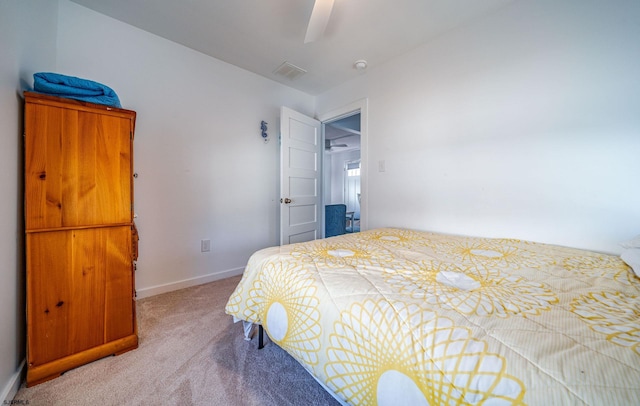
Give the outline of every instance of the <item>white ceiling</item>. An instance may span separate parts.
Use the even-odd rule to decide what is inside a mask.
[[[365,59],[370,69],[411,50],[445,32],[482,16],[516,0],[336,0],[324,35],[319,41],[304,44],[304,39],[314,0],[71,0],[74,2],[129,24],[247,70],[282,83],[312,95],[316,95],[364,73],[358,71],[352,66],[356,60]],[[275,70],[285,61],[305,69],[307,73],[293,80],[274,74]]]
[[[334,153],[360,149],[361,143],[360,122],[360,114],[357,113],[350,116],[326,123],[324,128],[325,142],[325,152],[330,153]]]

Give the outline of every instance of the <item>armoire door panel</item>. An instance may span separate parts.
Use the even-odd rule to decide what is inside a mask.
[[[70,144],[75,138],[66,135],[77,133],[77,111],[34,104],[27,104],[25,114],[25,131],[28,135],[25,139],[25,191],[26,229],[53,227],[59,227],[62,223],[63,211],[73,211],[72,206],[63,208],[62,188],[65,169],[65,155],[62,151],[70,149]],[[66,188],[73,188],[73,184],[67,184]],[[66,193],[74,193],[71,189]],[[65,202],[70,206],[73,202]]]
[[[29,338],[30,344],[29,365],[39,365],[68,355],[86,350],[117,338],[121,338],[134,332],[132,313],[133,303],[131,292],[132,264],[130,252],[130,226],[32,233],[28,234],[27,283],[30,294],[28,298],[28,323],[31,328]]]
[[[131,227],[122,227],[112,228],[107,240],[105,267],[106,276],[105,281],[105,341],[112,341],[133,334],[135,330],[133,313],[135,313],[134,302],[133,282],[132,243]]]
[[[108,116],[85,112],[80,112],[79,117],[79,142],[76,178],[79,185],[77,198],[81,224],[102,224],[131,222],[131,183],[132,179],[131,166],[131,122],[118,117]]]
[[[28,359],[29,365],[39,365],[62,357],[70,353],[69,345],[70,341],[67,326],[69,319],[70,308],[71,284],[67,272],[71,259],[70,238],[65,238],[66,232],[28,234],[26,242],[27,248],[27,299]]]
[[[31,230],[132,222],[131,201],[132,197],[131,138],[133,124],[131,118],[98,114],[93,112],[72,110],[60,107],[37,105],[27,105],[25,132],[30,135],[25,140],[26,154],[25,158],[26,227]]]

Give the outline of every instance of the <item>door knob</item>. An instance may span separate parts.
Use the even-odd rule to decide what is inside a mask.
[[[285,204],[289,204],[293,201],[289,198],[285,198],[283,199],[285,200],[281,199],[281,203],[284,202]]]

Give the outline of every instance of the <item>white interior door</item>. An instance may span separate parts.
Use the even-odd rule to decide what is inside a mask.
[[[321,133],[321,123],[317,120],[282,106],[281,114],[281,245],[312,240],[321,237],[322,232],[321,171],[322,138]]]

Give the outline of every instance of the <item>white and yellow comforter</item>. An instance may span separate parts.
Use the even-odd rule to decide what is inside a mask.
[[[382,229],[262,250],[252,256],[241,281],[227,303],[226,312],[239,319],[262,324],[272,340],[287,351],[340,398],[351,404],[455,405],[471,403],[551,405],[556,404],[625,405],[640,404],[640,281],[618,257],[573,249],[516,240],[460,237],[397,229]]]

